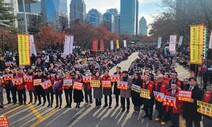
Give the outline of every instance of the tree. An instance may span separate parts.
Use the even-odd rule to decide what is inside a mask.
[[[15,16],[10,12],[12,8],[11,9],[10,4],[4,3],[4,0],[0,0],[0,25],[1,29],[3,27],[11,27],[15,19]]]
[[[59,22],[58,20],[59,26],[59,30],[64,31],[68,26],[68,17],[66,15],[63,15],[59,16]]]
[[[28,30],[29,34],[38,34],[39,33],[39,29],[42,24],[42,16],[40,15],[36,16],[34,14],[32,18],[29,18],[29,19],[28,23],[29,21]]]

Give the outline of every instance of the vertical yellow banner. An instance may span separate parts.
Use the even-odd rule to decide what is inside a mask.
[[[202,25],[192,25],[190,28],[190,62],[193,64],[197,64],[201,65],[203,61],[203,55],[204,51],[203,53],[204,36],[204,28],[205,28],[204,24],[200,24]]]
[[[18,46],[19,62],[19,66],[23,66],[30,65],[30,50],[29,43],[30,43],[29,39],[29,35],[23,34],[18,34]]]
[[[116,48],[119,49],[120,48],[119,44],[119,40],[116,40]]]

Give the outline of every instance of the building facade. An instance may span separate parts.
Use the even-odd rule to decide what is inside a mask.
[[[145,18],[143,17],[142,17],[139,22],[139,35],[146,36],[147,36],[147,22]]]
[[[114,18],[114,32],[118,34],[120,34],[120,16],[117,9],[113,8],[112,9],[108,9],[107,12],[111,12],[109,13],[113,14]]]
[[[109,12],[105,12],[103,16],[103,22],[105,26],[106,26],[109,31],[114,32],[114,15],[113,14]]]
[[[119,5],[121,5],[120,20],[120,34],[127,35],[136,35],[136,23],[138,12],[137,14],[138,8],[137,10],[138,4],[137,6],[138,2],[137,0],[121,0],[121,4]]]
[[[86,5],[84,1],[85,0],[72,0],[70,6],[70,19],[71,23],[73,23],[77,20],[81,21],[80,22],[80,23],[84,23],[86,19]]]
[[[92,9],[88,12],[87,17],[87,22],[93,26],[96,27],[101,25],[103,20],[102,19],[102,14],[96,9]]]

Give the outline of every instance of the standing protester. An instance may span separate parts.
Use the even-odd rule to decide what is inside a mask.
[[[183,81],[183,83],[182,90],[186,90],[189,89],[189,85],[190,87],[188,78],[184,78]]]
[[[53,83],[54,85],[54,78],[55,77],[51,76],[47,71],[46,73],[45,77],[46,75],[46,80],[50,80],[52,85],[53,86],[48,87],[45,91],[45,94],[47,98],[48,104],[47,108],[48,107],[52,107],[54,98]]]
[[[74,89],[74,101],[76,104],[76,108],[80,108],[80,103],[83,102],[83,97],[84,99],[82,90],[80,90]],[[75,76],[75,78],[74,82],[76,82],[83,83],[81,75],[77,73]]]
[[[17,86],[15,85],[11,85],[12,96],[13,104],[16,104],[17,102]],[[15,68],[13,68],[12,72],[14,78],[17,74],[17,69]],[[12,82],[11,81],[11,83],[12,83]]]
[[[171,88],[167,90],[166,94],[167,96],[171,96],[176,98],[176,101],[175,106],[171,107],[172,106],[166,106],[166,112],[170,114],[172,125],[171,127],[179,127],[179,116],[182,112],[182,108],[183,102],[178,100],[177,96],[179,92],[180,88],[179,89],[176,83],[172,83],[171,86]]]
[[[178,79],[178,73],[176,71],[172,71],[171,74],[171,78],[169,82],[169,89],[171,87],[171,83],[177,83],[178,87],[182,89],[183,85],[183,82],[182,81]]]
[[[148,98],[143,98],[143,102],[144,106],[145,115],[141,116],[144,118],[148,117],[150,121],[151,120],[152,120],[153,109],[154,101],[154,97],[153,93],[154,87],[154,83],[155,82],[151,81],[151,76],[150,74],[146,74],[144,78],[144,83],[142,84],[142,88],[145,89],[149,90],[150,94],[150,98],[146,99]]]
[[[156,121],[160,121],[161,123],[161,125],[165,125],[167,120],[166,116],[165,107],[163,104],[162,100],[159,101],[159,100],[154,101],[156,102],[156,106],[158,113],[158,117],[154,120]],[[165,94],[167,89],[168,89],[168,84],[167,86],[168,82],[162,78],[165,77],[161,74],[157,76],[157,81],[155,85],[155,91],[158,92]]]
[[[137,90],[132,89],[131,94],[132,98],[132,102],[134,105],[134,111],[135,113],[139,113],[141,108],[142,102],[142,98],[140,96],[140,91],[136,91],[139,89],[140,89],[142,84],[143,84],[143,80],[141,78],[140,73],[136,73],[135,72],[134,77],[132,81],[132,85],[136,85],[134,86],[138,88]]]
[[[30,100],[28,104],[32,103],[33,101],[33,96],[34,94],[34,99],[36,102],[35,98],[36,100],[36,95],[35,95],[33,82],[34,74],[33,70],[30,66],[27,70],[26,76],[31,76],[31,81],[30,79],[27,81],[25,81],[26,87],[29,93]]]
[[[72,75],[71,77],[68,71],[65,72],[65,77],[63,79],[63,86],[65,94],[66,102],[66,109],[67,107],[71,108],[72,100],[72,89],[73,91],[72,86],[73,82],[70,83],[72,84],[67,84],[69,85],[65,84],[66,79],[67,80],[73,81],[72,80]]]
[[[88,95],[89,97],[90,103],[92,103],[92,90],[90,84],[90,82],[86,81],[83,80],[83,83],[85,95],[85,101],[88,105]],[[91,76],[90,70],[88,70],[85,72],[85,76]]]
[[[132,79],[128,76],[128,72],[127,71],[123,71],[122,74],[123,74],[120,80],[121,81],[127,82],[127,90],[125,90],[121,89],[120,92],[121,99],[122,111],[125,111],[125,99],[127,102],[127,112],[129,112],[130,106],[130,101],[131,93]]]
[[[103,82],[106,81],[110,82],[111,83],[107,85],[111,85],[110,86],[106,88],[104,86],[103,89],[103,94],[105,99],[105,103],[104,108],[108,106],[108,96],[109,98],[109,108],[113,108],[111,107],[112,103],[112,94],[111,81],[111,77],[109,75],[109,70],[106,69],[103,77],[102,78],[102,85],[104,85]]]
[[[8,104],[12,103],[11,102],[11,98],[10,96],[12,92],[11,88],[12,90],[12,81],[4,78],[3,76],[3,84],[6,91],[6,93]],[[5,75],[11,74],[9,69],[7,67],[4,72],[4,76]],[[16,96],[13,96],[13,102],[15,105],[17,101]]]
[[[3,108],[3,98],[4,100],[3,95],[3,85],[2,81],[3,81],[2,77],[0,77],[0,108]]]
[[[62,90],[63,86],[63,80],[61,76],[61,72],[58,72],[55,77],[54,85],[53,88],[55,92],[56,101],[56,105],[55,108],[58,108],[59,105],[59,110],[61,108],[62,104],[62,92],[63,88]],[[59,102],[60,99],[60,104]]]
[[[39,104],[38,102],[37,106],[41,105],[41,97],[43,97],[43,106],[44,106],[46,101],[45,92],[42,87],[41,84],[41,83],[45,81],[46,78],[43,73],[41,69],[38,69],[37,73],[34,77],[34,82],[35,80],[39,82],[35,87],[35,83],[34,85],[36,96],[37,99],[34,100],[37,100],[38,99]]]
[[[185,118],[186,122],[186,127],[193,127],[193,123],[195,126],[196,127],[200,127],[200,123],[202,115],[201,114],[197,112],[197,100],[202,100],[204,92],[199,88],[197,82],[196,78],[192,77],[190,78],[189,79],[189,85],[190,85],[188,89],[187,90],[187,91],[191,91],[192,93],[192,95],[191,102],[184,102],[183,105],[183,117]]]
[[[210,90],[205,92],[203,99],[203,103],[204,102],[211,104],[212,104],[212,84],[210,87]],[[212,117],[211,117],[204,115],[203,116],[203,126],[206,127],[211,127],[212,125]]]
[[[119,105],[119,100],[120,96],[119,98],[120,94],[120,89],[117,88],[117,82],[112,82],[112,83],[114,87],[114,91],[116,102],[116,106],[114,107],[118,107]],[[121,77],[122,76],[121,71],[121,67],[117,66],[116,69],[116,73],[115,71],[114,75],[119,75]]]
[[[102,88],[100,75],[99,71],[96,71],[95,76],[93,76],[92,80],[99,80],[100,82],[100,86],[98,89],[97,87],[93,88],[94,92],[94,96],[96,103],[96,107],[100,107],[101,106],[102,92]]]
[[[21,67],[18,71],[18,74],[13,78],[21,78],[22,79],[22,83],[18,85],[17,84],[13,84],[13,85],[17,85],[18,96],[19,104],[20,105],[25,104],[26,106],[26,94],[25,83],[23,82],[23,78],[25,74],[24,73],[22,68]]]

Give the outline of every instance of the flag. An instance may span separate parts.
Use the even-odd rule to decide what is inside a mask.
[[[183,36],[180,36],[178,45],[181,46],[183,42]]]
[[[65,36],[64,49],[64,55],[68,55],[73,53],[73,46],[74,36],[67,35]]]
[[[122,42],[124,43],[124,47],[127,47],[127,41],[125,40]]]
[[[177,36],[178,35],[170,35],[169,49],[169,51],[171,51],[175,52],[176,50]]]
[[[110,42],[110,49],[113,50],[114,50],[114,43],[112,39]]]
[[[94,40],[93,41],[92,46],[92,50],[95,52],[99,51],[98,50],[98,40],[96,39]]]
[[[212,49],[212,31],[211,31],[209,43],[209,49]]]
[[[73,49],[74,45],[73,47],[74,41],[74,36],[71,36],[70,43],[70,54],[73,54]]]
[[[161,48],[162,41],[162,37],[159,37],[158,39],[158,43],[157,48]]]
[[[30,39],[29,35],[25,34],[18,34],[18,49],[19,61],[19,65],[22,66],[30,65],[31,64],[30,61]]]
[[[100,41],[100,51],[102,51],[102,53],[105,49],[104,44],[104,40],[102,38]]]
[[[37,54],[34,41],[34,36],[32,35],[30,35],[30,55],[35,54],[33,55],[37,56]]]
[[[116,40],[116,49],[119,49],[120,48],[119,41],[120,40]]]

